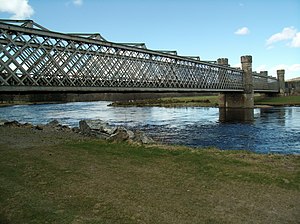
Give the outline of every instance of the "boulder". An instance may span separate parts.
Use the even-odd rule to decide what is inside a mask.
[[[154,143],[154,140],[150,137],[148,137],[144,132],[137,130],[139,131],[137,131],[133,134],[135,134],[135,138],[134,136],[133,141],[139,142],[143,144],[149,144]]]
[[[35,126],[30,123],[24,123],[22,126],[26,128],[30,128],[29,129],[35,128],[33,127]]]
[[[43,130],[44,128],[44,126],[42,125],[37,125],[36,124],[35,129],[39,130]]]
[[[58,120],[54,119],[56,120],[53,120],[46,124],[47,127],[56,127],[60,126],[60,122],[59,124]]]
[[[85,134],[89,134],[91,131],[91,129],[87,123],[87,121],[85,120],[81,120],[79,123],[79,128],[81,132],[81,133]]]
[[[135,136],[134,132],[130,130],[127,130],[128,136],[129,134],[129,139],[133,140]]]
[[[142,143],[143,144],[147,144],[154,143],[153,139],[147,136],[144,132],[140,131],[132,132],[134,131],[129,130],[124,127],[117,127],[111,126],[106,122],[102,120],[81,120],[79,123],[79,128],[80,132],[86,135],[92,136],[103,139],[107,139],[113,141],[125,141],[130,140],[136,142]]]
[[[114,141],[125,141],[129,139],[129,134],[127,129],[123,127],[118,127],[115,133],[111,135],[110,135],[108,139]]]
[[[81,120],[79,123],[79,127],[82,133],[89,134],[91,131],[96,132],[100,132],[105,133],[109,135],[111,135],[115,133],[117,129],[117,127],[110,126],[108,123],[102,120]]]
[[[4,122],[5,127],[6,126],[13,127],[20,127],[21,126],[21,122],[20,124],[19,122],[14,120],[15,121],[8,121]]]
[[[0,120],[0,126],[6,125],[4,124],[9,121],[6,120]]]

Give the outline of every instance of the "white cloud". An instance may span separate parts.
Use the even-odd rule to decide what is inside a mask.
[[[292,27],[286,27],[280,32],[272,35],[271,37],[267,39],[266,43],[268,47],[269,50],[273,44],[277,42],[284,41],[290,41],[287,45],[291,47],[300,47],[300,32],[297,33],[297,29],[291,26]]]
[[[288,71],[295,72],[300,72],[300,64],[295,64],[291,65],[288,69],[290,70]]]
[[[81,6],[83,4],[83,0],[74,0],[72,1],[74,5],[79,6]]]
[[[250,33],[250,31],[247,27],[243,27],[241,28],[236,31],[235,30],[235,34],[240,35],[246,35]]]
[[[0,12],[6,12],[12,14],[11,19],[25,19],[29,18],[33,15],[34,11],[33,8],[29,5],[28,0],[0,0]]]
[[[277,76],[277,70],[284,69],[285,71],[285,79],[287,80],[293,78],[300,77],[300,64],[293,64],[289,65],[285,64],[280,64],[278,65],[277,65],[272,68],[271,69],[271,73],[275,75],[272,76]]]
[[[291,43],[290,44],[291,47],[295,47],[296,48],[300,47],[300,32],[296,33],[296,34],[293,38]]]

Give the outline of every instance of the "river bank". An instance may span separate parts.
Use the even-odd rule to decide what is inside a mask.
[[[117,143],[101,140],[72,131],[66,128],[39,128],[26,125],[22,126],[0,126],[0,223],[84,223],[88,222],[109,223],[297,223],[300,217],[298,211],[300,199],[299,156],[293,155],[267,155],[255,154],[243,151],[223,151],[215,149],[198,150],[177,146],[139,145],[121,142]]]
[[[136,106],[140,107],[147,106],[171,107],[219,107],[219,98],[216,94],[212,96],[203,96],[181,97],[170,97],[154,99],[137,100],[121,101],[116,101],[109,105],[111,106],[126,106],[124,107]],[[255,98],[255,106],[260,108],[264,107],[273,106],[300,106],[300,96],[288,96],[268,97],[257,95]]]

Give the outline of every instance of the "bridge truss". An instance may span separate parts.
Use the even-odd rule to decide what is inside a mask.
[[[66,91],[123,92],[148,91],[153,92],[184,91],[243,92],[243,71],[238,69],[207,62],[201,61],[199,57],[189,57],[179,56],[173,51],[156,51],[147,49],[145,44],[128,44],[114,43],[107,41],[99,34],[65,34],[51,31],[30,20],[0,20],[0,92],[13,91]],[[278,92],[277,79],[256,74],[254,78],[254,90],[262,92]]]

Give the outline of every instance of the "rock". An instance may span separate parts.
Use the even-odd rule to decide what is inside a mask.
[[[136,131],[135,134],[135,136],[133,140],[137,142],[139,142],[143,144],[149,144],[154,143],[154,140],[146,135],[144,132],[140,131]]]
[[[10,121],[4,122],[5,127],[6,126],[13,127],[20,127],[21,125],[19,122],[14,120],[15,121]]]
[[[80,131],[84,134],[90,134],[91,130],[91,129],[87,123],[87,121],[85,120],[81,120],[79,123],[79,127]]]
[[[129,134],[129,139],[133,140],[135,136],[134,132],[130,130],[127,130],[128,136]]]
[[[114,134],[110,135],[111,136],[107,139],[114,141],[125,141],[129,139],[129,135],[127,129],[126,129],[123,127],[119,127]]]
[[[39,130],[43,130],[45,128],[41,125],[37,125],[36,124],[35,129]]]
[[[107,134],[111,135],[115,133],[116,133],[117,129],[117,127],[108,126],[103,128],[103,132],[107,133]]]
[[[30,129],[35,127],[30,123],[24,123],[22,126],[26,128],[30,128]]]
[[[102,132],[93,131],[88,135],[93,136],[100,139],[107,139],[111,136],[106,133]]]
[[[9,121],[6,120],[0,120],[0,126],[6,125],[4,124]]]
[[[58,120],[54,119],[56,120],[53,120],[46,124],[46,126],[51,127],[56,127],[60,126],[60,122],[59,124]]]
[[[71,131],[71,128],[69,126],[65,125],[60,125],[58,126],[59,130],[66,131]]]
[[[152,138],[148,137],[144,132],[138,131],[134,132],[130,130],[128,130],[124,127],[117,127],[111,126],[106,122],[102,120],[81,120],[79,123],[79,129],[81,133],[103,139],[106,139],[114,141],[126,141],[128,140],[142,143],[143,144],[149,144],[154,142]]]
[[[74,127],[73,126],[72,131],[76,133],[80,133],[80,129],[78,127]]]
[[[82,133],[89,134],[91,131],[96,132],[100,132],[105,133],[109,135],[111,135],[115,133],[117,129],[117,127],[110,126],[107,122],[100,120],[81,120],[79,123],[79,127]]]

